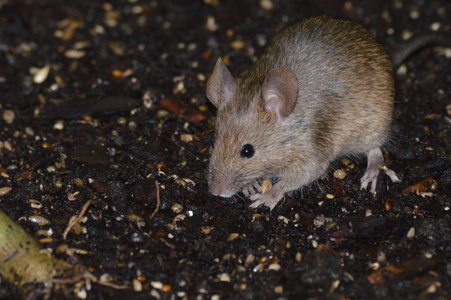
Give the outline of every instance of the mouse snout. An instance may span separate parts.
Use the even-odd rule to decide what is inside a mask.
[[[224,174],[219,175],[214,173],[210,181],[210,193],[216,196],[225,197],[231,197],[237,192],[235,188],[236,174],[236,172],[231,171]]]

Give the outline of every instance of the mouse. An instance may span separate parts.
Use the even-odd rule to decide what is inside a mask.
[[[378,175],[382,169],[392,182],[401,181],[395,172],[385,166],[384,158],[381,148],[388,140],[391,127],[395,93],[392,61],[384,48],[369,31],[359,24],[325,15],[308,18],[286,27],[274,36],[253,66],[240,81],[236,80],[219,57],[206,86],[206,96],[217,109],[215,132],[215,140],[208,167],[208,181],[210,194],[227,198],[241,192],[252,201],[251,207],[267,206],[272,210],[286,194],[306,186],[324,176],[332,162],[340,157],[365,154],[367,158],[367,168],[361,180],[361,188],[375,193]],[[431,42],[427,36],[409,44],[408,50],[401,51],[394,59],[397,66],[416,49],[420,48]],[[262,191],[261,182],[267,177],[274,183],[268,191]]]

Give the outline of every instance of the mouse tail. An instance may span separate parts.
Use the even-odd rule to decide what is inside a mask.
[[[427,46],[435,45],[440,46],[451,47],[451,37],[437,32],[429,32],[420,34],[404,42],[393,51],[391,57],[393,64],[395,68],[400,67],[401,63],[414,53]]]

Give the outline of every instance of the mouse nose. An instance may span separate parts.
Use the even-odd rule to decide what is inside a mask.
[[[235,178],[236,180],[235,172],[229,172],[222,176],[217,176],[213,175],[211,180],[210,181],[210,193],[216,196],[225,197],[229,197],[233,196],[236,192],[236,189],[234,188],[235,184]]]

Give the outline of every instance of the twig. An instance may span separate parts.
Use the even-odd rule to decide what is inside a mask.
[[[157,201],[157,205],[149,220],[151,220],[155,215],[158,211],[160,206],[160,199],[159,188],[159,184],[157,180],[155,180],[156,191]]]
[[[63,234],[63,239],[66,240],[67,235],[72,228],[79,222],[84,215],[88,207],[89,207],[92,202],[91,200],[88,200],[83,206],[81,211],[76,218],[71,220],[68,225]]]

